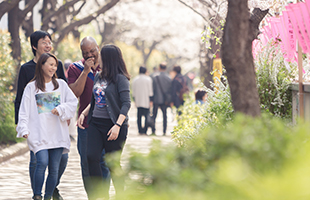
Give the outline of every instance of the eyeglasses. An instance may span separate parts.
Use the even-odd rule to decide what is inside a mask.
[[[52,46],[53,43],[51,42],[42,42],[41,44],[45,46]]]

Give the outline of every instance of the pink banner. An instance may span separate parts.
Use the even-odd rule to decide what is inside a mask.
[[[282,16],[280,16],[280,35],[282,42],[282,48],[285,60],[287,61],[291,61],[293,59],[294,55],[292,51],[290,49],[289,44],[288,40],[289,42],[288,32],[287,34],[286,28],[284,22],[284,17]]]
[[[290,54],[294,54],[295,51],[296,53],[296,36],[294,34],[293,28],[290,20],[289,19],[287,11],[284,11],[282,12],[283,16],[283,21],[285,29],[286,30],[285,33],[287,37],[288,46],[288,50]]]
[[[272,37],[273,39],[271,30],[269,26],[266,26],[262,29],[264,29],[264,33],[265,32],[268,39],[269,41]]]
[[[291,4],[289,5],[292,9],[294,13],[295,18],[296,18],[300,33],[301,33],[303,40],[303,42],[305,42],[307,46],[308,51],[304,51],[304,53],[309,53],[310,51],[310,39],[308,35],[306,25],[303,18],[301,7],[306,7],[306,4],[302,2],[301,3],[295,4]]]
[[[298,19],[300,18],[296,18],[295,13],[296,12],[300,12],[298,8],[299,7],[291,6],[294,5],[298,5],[296,4],[289,4],[289,6],[286,6],[286,7],[288,11],[288,15],[291,22],[292,23],[294,32],[298,39],[298,43],[299,43],[303,51],[304,52],[308,52],[309,50],[306,42],[304,37],[302,33],[302,26],[299,26]]]
[[[306,5],[308,10],[309,13],[310,11],[310,0],[305,0]]]
[[[305,35],[306,35],[308,39],[310,39],[310,35],[309,30],[310,32],[310,15],[308,11],[307,7],[305,3],[301,3],[299,4],[300,8],[303,18],[303,20],[305,28]],[[308,44],[309,49],[310,48],[310,44]]]

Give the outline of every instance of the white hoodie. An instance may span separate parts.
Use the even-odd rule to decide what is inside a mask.
[[[73,117],[77,108],[78,100],[65,81],[61,79],[57,79],[59,84],[59,88],[55,90],[52,81],[45,84],[45,92],[37,91],[34,80],[25,87],[20,107],[18,124],[16,128],[17,132],[17,137],[22,137],[27,134],[29,134],[27,140],[29,149],[35,153],[44,149],[64,148],[64,154],[70,151],[70,140],[69,131],[67,123],[67,120]],[[60,116],[52,115],[51,111],[55,106]]]

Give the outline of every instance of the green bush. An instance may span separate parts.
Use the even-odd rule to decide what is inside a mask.
[[[21,141],[22,139],[16,138],[15,124],[14,115],[15,117],[14,110],[14,106],[13,101],[15,97],[15,93],[11,92],[13,88],[12,85],[16,76],[15,71],[15,64],[12,58],[11,53],[11,49],[9,45],[10,37],[9,33],[7,32],[0,31],[0,81],[0,100],[1,104],[0,105],[0,143],[8,143]],[[21,37],[22,53],[22,63],[31,56],[31,52],[24,50],[26,49],[25,45],[29,50],[29,44],[26,40],[25,37]]]
[[[296,66],[292,63],[285,63],[283,55],[281,52],[280,45],[271,41],[257,56],[257,59],[255,60],[255,64],[257,76],[257,86],[259,94],[261,106],[262,110],[269,112],[276,116],[283,118],[292,118],[292,93],[289,89],[289,85],[291,84],[292,80],[295,76],[296,72]]]
[[[137,153],[133,154],[129,161],[128,168],[130,179],[127,183],[127,199],[220,199],[306,199],[310,198],[307,186],[310,182],[309,177],[310,173],[309,168],[309,125],[301,124],[295,127],[287,126],[284,120],[267,115],[254,119],[247,116],[237,115],[233,121],[229,122],[224,126],[214,126],[205,128],[200,134],[193,135],[183,146],[164,146],[155,141],[149,154],[145,155]]]
[[[227,81],[226,77],[222,77],[223,82],[219,82],[221,83],[217,92],[214,91],[205,87],[204,88],[207,92],[208,97],[206,103],[202,105],[194,103],[194,99],[187,99],[183,107],[180,108],[182,115],[178,116],[178,125],[174,129],[172,133],[174,139],[179,145],[183,145],[184,141],[190,139],[194,135],[199,133],[202,128],[215,125],[220,125],[220,120],[225,123],[231,120],[233,115],[233,110],[231,101],[230,92]],[[211,85],[213,88],[214,86],[212,83]],[[193,93],[191,96],[194,97]]]

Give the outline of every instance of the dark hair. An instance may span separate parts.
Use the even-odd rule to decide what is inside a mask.
[[[36,81],[35,84],[37,90],[45,91],[45,79],[43,73],[42,67],[50,57],[54,58],[56,62],[56,66],[58,66],[58,60],[55,55],[54,55],[50,53],[43,53],[40,57],[36,65],[35,74],[33,80]],[[54,86],[54,90],[56,90],[59,86],[59,85],[56,79],[57,78],[57,74],[55,73],[52,78],[52,82]]]
[[[165,70],[167,67],[166,63],[162,63],[159,65],[160,69]]]
[[[178,74],[182,73],[181,72],[181,67],[179,66],[175,66],[173,67],[173,71],[174,71]]]
[[[207,92],[203,90],[197,90],[195,94],[195,100],[202,100],[203,97]]]
[[[147,70],[145,67],[141,66],[140,65],[139,72],[141,74],[145,74]]]
[[[114,45],[104,45],[101,50],[100,52],[102,63],[102,67],[101,65],[102,70],[100,75],[108,81],[109,84],[111,82],[116,83],[117,81],[117,75],[120,74],[124,75],[128,80],[130,80],[130,76],[127,70],[125,63],[123,59],[121,50],[116,46]]]
[[[47,32],[39,30],[34,32],[30,35],[30,40],[32,51],[35,57],[36,55],[36,51],[33,47],[33,45],[36,49],[38,45],[38,41],[42,38],[45,38],[47,35],[51,41],[51,35]]]

